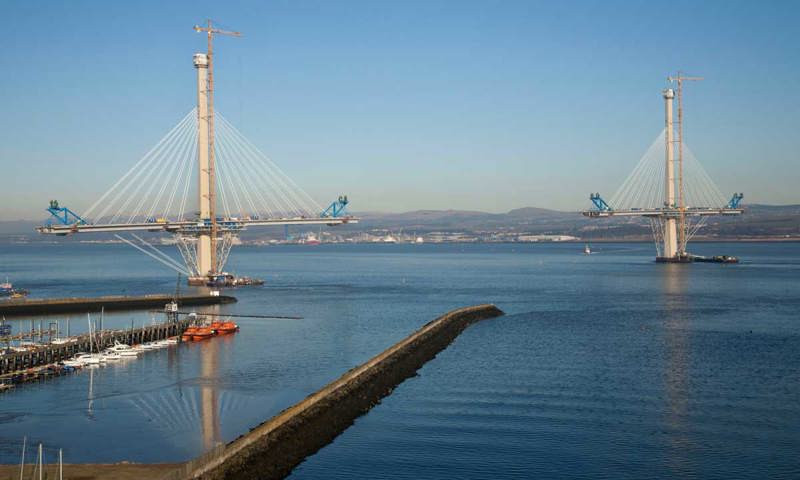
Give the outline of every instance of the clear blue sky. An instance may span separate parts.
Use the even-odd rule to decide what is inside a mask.
[[[5,0],[3,4],[0,146],[2,219],[40,218],[50,197],[81,210],[99,196],[195,104],[191,55],[204,48],[204,38],[190,27],[208,17],[247,36],[217,41],[217,108],[320,203],[348,192],[356,210],[475,209],[498,212],[524,206],[574,210],[588,206],[589,191],[613,193],[663,127],[661,90],[669,73],[678,69],[707,78],[687,90],[687,141],[723,192],[744,191],[748,202],[800,204],[800,133],[800,2],[689,2],[383,1],[39,2]]]

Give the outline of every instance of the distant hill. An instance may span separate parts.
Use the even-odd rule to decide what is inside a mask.
[[[582,218],[574,212],[566,212],[530,207],[513,210],[507,213],[490,213],[478,211],[458,210],[422,210],[400,213],[365,212],[356,214],[362,219],[362,228],[417,229],[421,231],[442,230],[480,230],[504,228],[516,225],[537,224],[544,222],[571,222]]]
[[[493,231],[515,231],[536,234],[565,234],[579,237],[624,238],[650,237],[650,226],[646,219],[635,217],[624,217],[601,219],[589,219],[576,212],[569,212],[530,207],[525,207],[498,214],[475,211],[451,210],[424,210],[400,213],[366,212],[358,215],[362,220],[360,224],[347,227],[348,230],[361,230],[384,229],[396,232],[400,230],[424,233],[435,231],[468,232]],[[732,217],[710,217],[699,235],[711,238],[777,237],[785,236],[800,237],[800,205],[766,205],[754,204],[745,206],[745,215]]]
[[[0,235],[14,235],[35,234],[35,227],[41,225],[42,222],[38,222],[27,220],[15,220],[13,221],[0,221]]]
[[[376,212],[359,212],[354,214],[362,219],[359,224],[338,227],[333,230],[345,233],[376,230],[424,234],[432,232],[452,232],[475,233],[491,231],[496,232],[515,232],[537,234],[562,234],[595,239],[624,239],[645,238],[650,236],[650,226],[646,219],[634,217],[624,217],[604,219],[588,219],[576,212],[569,212],[530,207],[513,209],[506,213],[493,213],[465,210],[420,210],[398,213]],[[750,237],[800,237],[800,205],[768,205],[754,204],[745,206],[745,215],[733,217],[710,217],[707,225],[699,232],[702,237],[732,239]],[[16,241],[22,235],[29,241],[52,240],[52,238],[39,236],[34,230],[41,222],[19,220],[15,221],[0,221],[0,242]],[[253,229],[243,233],[243,238],[253,238],[264,235],[265,230]],[[110,238],[97,235],[93,239]],[[268,230],[277,235],[278,229]]]

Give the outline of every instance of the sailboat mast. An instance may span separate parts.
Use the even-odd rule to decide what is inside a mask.
[[[88,312],[87,314],[87,321],[89,330],[89,334],[90,352],[88,353],[93,353],[93,347],[92,342],[93,332],[90,314]]]

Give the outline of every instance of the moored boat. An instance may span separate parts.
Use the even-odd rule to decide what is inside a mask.
[[[211,324],[211,328],[215,330],[220,334],[226,334],[233,333],[239,330],[239,325],[231,321],[216,321]]]
[[[192,340],[197,341],[204,340],[212,337],[215,335],[215,331],[210,327],[201,326],[203,327],[198,327],[192,335]]]
[[[106,350],[100,354],[102,359],[105,361],[117,361],[122,359],[122,356],[117,352]]]
[[[68,360],[64,360],[60,363],[68,367],[75,368],[80,368],[86,365],[82,362],[78,360],[72,359],[66,359]]]
[[[184,331],[181,337],[182,341],[192,341],[194,333],[198,330],[198,326],[191,325]]]
[[[72,360],[78,362],[82,365],[97,365],[101,363],[100,355],[96,354],[82,352],[78,353],[72,357]]]
[[[124,357],[133,357],[138,356],[138,351],[129,345],[125,344],[115,341],[114,345],[106,349],[106,351],[110,351],[118,354]]]

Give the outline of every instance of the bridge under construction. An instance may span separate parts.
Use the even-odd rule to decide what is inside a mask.
[[[669,82],[677,84],[678,114],[677,139],[675,135],[673,107],[676,91],[670,87],[662,91],[665,108],[665,128],[608,203],[597,193],[589,194],[594,208],[581,212],[589,218],[612,217],[643,217],[648,219],[652,230],[657,252],[656,261],[664,263],[688,263],[696,261],[735,263],[738,259],[726,256],[702,257],[690,254],[687,250],[687,243],[707,221],[710,216],[729,216],[742,214],[743,210],[739,205],[743,197],[743,193],[734,193],[729,200],[721,193],[697,159],[685,145],[683,139],[683,82],[688,81],[700,81],[701,77],[687,77],[680,74],[668,78]],[[659,152],[663,148],[663,160]]]
[[[37,229],[41,234],[64,235],[84,233],[113,233],[119,239],[189,278],[190,285],[213,285],[232,277],[223,271],[231,249],[239,232],[249,227],[298,225],[340,225],[359,221],[347,213],[348,199],[342,195],[325,209],[316,203],[214,108],[213,40],[215,35],[239,37],[241,33],[216,29],[209,20],[205,26],[195,26],[194,30],[207,35],[207,52],[194,54],[193,63],[196,73],[197,106],[188,113],[148,152],[89,208],[79,214],[53,200],[47,210],[51,215],[47,223]],[[183,261],[179,262],[155,247],[135,232],[159,232],[174,235]]]

